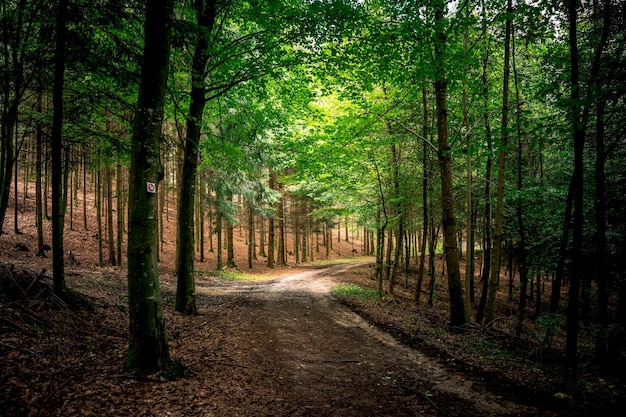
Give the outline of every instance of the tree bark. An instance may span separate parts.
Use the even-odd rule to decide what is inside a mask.
[[[487,154],[485,172],[484,212],[483,227],[484,235],[482,271],[481,276],[482,289],[476,316],[476,322],[481,323],[483,322],[487,297],[489,277],[489,267],[491,263],[491,238],[492,234],[491,193],[492,171],[492,146],[491,129],[489,115],[489,91],[488,76],[487,72],[488,68],[489,56],[487,45],[485,45],[485,54],[482,61],[482,73],[481,78],[483,106],[483,116],[485,128],[485,139],[488,147]],[[483,2],[482,18],[483,24],[483,31],[487,34],[487,19]]]
[[[227,266],[230,268],[236,268],[236,265],[234,257],[234,221],[229,219],[227,221]],[[234,195],[230,194],[229,199],[232,207],[233,204],[233,196]]]
[[[194,3],[199,32],[192,61],[191,88],[189,111],[186,123],[186,135],[180,171],[178,203],[176,260],[177,284],[175,310],[187,314],[197,314],[195,290],[194,267],[194,260],[195,254],[194,217],[196,182],[199,148],[204,110],[206,102],[205,81],[206,68],[209,57],[209,36],[213,29],[216,14],[215,1],[198,1]]]
[[[565,268],[565,264],[567,257],[567,250],[571,228],[572,218],[573,194],[573,186],[571,180],[568,189],[568,193],[566,199],[566,204],[563,223],[563,227],[559,244],[559,253],[553,282],[551,292],[549,312],[553,313],[557,313],[561,296],[561,291]]]
[[[472,187],[472,158],[471,141],[472,137],[467,100],[467,81],[464,77],[462,92],[463,122],[465,130],[466,162],[466,253],[464,291],[465,315],[470,318],[471,310],[471,298],[474,276],[474,233],[472,221],[473,216]],[[469,28],[467,25],[464,32],[464,54],[467,55],[468,47]],[[465,7],[466,18],[469,18],[469,7]],[[469,73],[466,63],[464,63],[464,73]]]
[[[53,94],[53,120],[51,144],[52,190],[52,256],[54,287],[54,293],[60,296],[65,294],[66,290],[64,262],[64,243],[63,236],[65,209],[65,200],[63,196],[63,163],[62,159],[63,143],[62,133],[63,121],[63,96],[64,86],[65,56],[67,29],[68,0],[60,0],[59,5],[56,25],[57,29]],[[65,170],[70,169],[66,165]]]
[[[445,20],[444,16],[445,2],[439,0],[436,2],[435,19],[435,85],[438,143],[438,154],[442,191],[442,220],[444,240],[444,249],[448,274],[448,282],[450,309],[450,326],[458,326],[467,323],[463,295],[463,291],[460,272],[457,242],[457,231],[454,210],[454,202],[452,182],[451,155],[451,150],[448,140],[448,120],[446,98],[447,85],[445,67],[445,45],[447,41],[445,31]]]
[[[268,240],[267,263],[269,268],[274,268],[275,264],[275,257],[274,259],[275,251],[275,227],[274,220],[275,216],[273,212],[269,217],[268,226]],[[269,188],[276,191],[276,173],[272,170],[269,174]]]
[[[107,166],[106,169],[106,179],[107,207],[107,222],[108,240],[108,244],[109,264],[114,266],[117,265],[116,258],[113,221],[113,189],[112,185],[113,181],[113,172],[112,168]]]
[[[520,94],[519,89],[519,81],[515,57],[515,37],[512,35],[512,51],[514,80],[516,99],[516,120],[518,139],[518,147],[517,151],[518,155],[517,168],[517,189],[519,195],[516,208],[517,225],[519,237],[518,248],[518,256],[520,283],[519,318],[516,330],[516,336],[520,337],[522,332],[525,315],[528,279],[527,278],[527,262],[526,231],[524,221],[522,199],[521,195],[523,188],[523,145],[522,122],[521,117],[522,111]]]
[[[118,156],[116,168],[116,178],[117,216],[117,263],[118,267],[122,267],[122,249],[124,229],[124,203],[123,180],[123,173],[122,168],[121,161]]]
[[[278,217],[279,242],[278,243],[278,256],[277,261],[280,266],[286,265],[286,256],[285,233],[285,197],[282,193],[282,185],[277,185],[281,192],[281,196],[278,203],[278,209],[277,213]]]
[[[223,217],[222,208],[223,204],[221,192],[217,192],[216,226],[215,231],[217,239],[216,246],[217,244],[217,263],[216,270],[223,270]]]
[[[169,364],[170,360],[158,275],[157,258],[157,199],[156,186],[162,174],[160,159],[160,143],[164,101],[169,63],[171,17],[173,10],[173,0],[154,0],[147,3],[146,10],[144,55],[141,67],[141,76],[137,109],[134,122],[131,146],[131,162],[129,184],[128,294],[129,298],[129,348],[126,367],[147,371],[164,368]]]
[[[98,257],[99,261],[98,265],[101,269],[104,265],[103,244],[102,212],[102,181],[101,164],[99,161],[96,174],[96,184],[95,188],[96,198],[96,208],[98,243]]]
[[[395,143],[393,143],[391,147],[393,170],[393,182],[395,201],[396,216],[398,224],[395,234],[396,236],[396,243],[392,268],[390,275],[390,294],[393,294],[395,290],[395,283],[398,275],[397,271],[400,266],[403,247],[405,230],[404,229],[404,211],[400,187],[400,172],[399,174],[400,157],[399,152]],[[388,130],[391,130],[389,124],[388,125]]]
[[[11,47],[5,46],[3,59],[11,71],[3,71],[2,88],[3,101],[1,106],[0,129],[0,234],[4,233],[4,222],[8,206],[13,174],[13,165],[16,161],[15,136],[15,127],[18,121],[19,107],[20,101],[23,95],[24,71],[24,65],[21,61],[19,52],[20,46],[16,44],[22,40],[24,7],[28,2],[22,2],[16,13],[17,18],[15,22],[10,19],[3,19],[2,26],[2,36],[7,45],[11,42],[11,32],[16,32],[19,36],[13,36],[15,40]],[[60,3],[59,10],[64,5]]]
[[[265,257],[267,257],[266,251],[265,245],[266,247],[265,240],[266,236],[265,223],[265,219],[261,215],[260,220],[260,231],[259,240],[260,238],[259,245],[259,251],[258,256]]]
[[[36,213],[37,241],[37,249],[36,256],[45,257],[43,233],[43,218],[42,195],[42,177],[43,173],[42,166],[43,142],[43,130],[40,122],[38,122],[36,129],[36,190]],[[40,89],[38,100],[38,112],[42,114],[42,97],[43,93]]]
[[[506,148],[508,141],[509,88],[510,68],[510,48],[512,9],[512,1],[507,0],[507,12],[505,34],[504,57],[503,92],[502,107],[501,140],[499,155],[497,187],[495,222],[495,228],[493,238],[493,248],[490,267],[490,276],[489,281],[486,307],[485,320],[487,323],[494,319],[496,298],[499,281],[500,267],[499,269],[503,222],[503,202],[505,179]]]
[[[596,132],[595,137],[596,141],[595,173],[595,212],[596,234],[596,279],[598,292],[597,307],[597,318],[599,326],[595,344],[595,357],[602,373],[609,373],[611,365],[616,365],[619,363],[611,363],[611,358],[608,351],[610,335],[608,311],[609,305],[609,269],[607,265],[607,225],[606,172],[605,172],[607,156],[605,141],[605,120],[606,100],[601,96],[596,98]],[[595,86],[597,91],[601,91],[601,81],[598,75],[602,54],[607,42],[610,28],[611,12],[610,2],[603,2],[602,19],[596,18],[594,22],[597,29],[601,27],[601,35],[595,51],[592,73],[592,82]]]
[[[579,62],[577,40],[577,0],[568,0],[567,7],[569,28],[570,60],[571,107],[569,113],[569,117],[573,133],[574,157],[574,170],[572,176],[573,202],[573,219],[572,262],[572,271],[570,283],[567,317],[566,354],[567,372],[569,377],[575,381],[578,377],[578,342],[580,295],[580,286],[584,273],[584,264],[582,246],[584,221],[583,192],[584,186],[583,167],[583,159],[585,136],[581,118],[580,88],[579,81]]]
[[[429,221],[428,199],[429,191],[430,161],[428,149],[428,136],[429,131],[428,126],[428,109],[427,90],[425,84],[422,89],[423,123],[423,134],[424,138],[422,146],[423,177],[422,180],[422,194],[423,206],[422,210],[423,222],[423,227],[421,245],[420,249],[421,257],[419,262],[417,283],[415,293],[415,304],[419,305],[425,269],[426,243],[428,239]]]
[[[253,260],[255,253],[255,230],[254,217],[253,202],[249,200],[248,211],[248,265],[249,269],[253,269]]]
[[[86,231],[88,230],[87,215],[87,200],[86,196],[87,188],[87,184],[86,180],[87,176],[87,149],[85,145],[83,145],[83,153],[84,151],[83,160],[83,167],[82,172],[83,182],[82,180],[83,185],[82,189],[83,205],[83,222],[84,230]]]

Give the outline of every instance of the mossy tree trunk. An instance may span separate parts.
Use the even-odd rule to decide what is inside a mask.
[[[164,101],[169,63],[171,17],[173,10],[173,0],[153,0],[146,5],[145,41],[137,110],[135,116],[131,149],[131,162],[129,180],[128,294],[129,298],[129,348],[126,364],[129,368],[150,371],[166,367],[170,360],[157,268],[157,199],[156,186],[162,174],[160,159],[160,143]]]

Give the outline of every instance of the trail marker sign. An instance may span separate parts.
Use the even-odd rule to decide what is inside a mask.
[[[147,182],[147,192],[153,194],[157,193],[156,192],[156,187],[155,183],[151,182]]]

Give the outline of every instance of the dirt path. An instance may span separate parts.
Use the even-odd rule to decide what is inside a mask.
[[[235,368],[243,367],[264,383],[275,400],[266,408],[268,415],[312,415],[345,416],[352,415],[387,416],[441,415],[446,416],[537,415],[542,412],[491,394],[477,381],[455,371],[441,361],[399,344],[393,337],[375,328],[330,296],[331,288],[341,281],[341,275],[365,261],[348,264],[340,264],[286,276],[264,284],[242,284],[225,286],[199,287],[197,292],[200,306],[204,303],[230,305],[231,322],[242,341],[241,353],[230,356],[233,362],[224,364]]]

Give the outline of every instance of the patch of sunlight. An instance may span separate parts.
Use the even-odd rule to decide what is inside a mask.
[[[317,266],[330,265],[348,263],[357,260],[364,259],[364,257],[344,257],[346,258],[341,258],[330,260],[318,260],[310,262],[309,262],[305,265],[312,265]]]
[[[380,298],[377,290],[373,289],[360,287],[359,285],[342,283],[334,287],[331,291],[334,294],[345,296],[349,296],[362,299],[378,299]]]
[[[253,282],[257,282],[268,281],[276,278],[280,275],[276,274],[248,274],[240,271],[232,270],[222,270],[220,271],[208,271],[207,274],[218,277],[225,280],[230,281]]]

